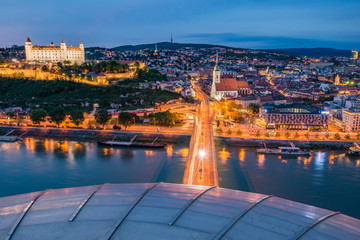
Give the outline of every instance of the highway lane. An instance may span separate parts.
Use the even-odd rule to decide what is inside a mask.
[[[213,123],[215,114],[211,110],[209,99],[197,86],[195,86],[197,98],[201,101],[197,107],[193,133],[190,144],[187,164],[185,170],[183,181],[184,184],[202,185],[209,186],[218,186],[218,178],[214,143],[213,132]]]

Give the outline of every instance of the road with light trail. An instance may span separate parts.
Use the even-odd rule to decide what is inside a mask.
[[[218,186],[218,177],[216,161],[213,131],[213,123],[215,115],[210,106],[209,97],[204,94],[199,87],[198,88],[195,84],[196,96],[200,103],[197,107],[196,112],[196,116],[194,120],[194,125],[193,134],[190,143],[188,159],[185,169],[183,181],[184,184],[211,186]]]

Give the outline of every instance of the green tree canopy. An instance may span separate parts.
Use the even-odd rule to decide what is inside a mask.
[[[139,62],[137,62],[133,65],[135,68],[139,68],[140,66]]]
[[[42,67],[42,71],[45,72],[49,72],[49,69],[47,65],[43,65]]]
[[[45,122],[47,114],[47,112],[43,109],[34,109],[36,110],[32,110],[30,114],[30,118],[33,123],[36,124],[40,125],[41,122]]]
[[[66,117],[66,113],[64,108],[60,107],[56,107],[49,112],[50,120],[56,124],[59,127],[60,124],[64,121]]]
[[[248,111],[252,114],[258,114],[259,112],[259,106],[255,104],[250,104],[248,108]]]
[[[96,122],[104,127],[109,121],[111,118],[111,114],[106,111],[108,110],[104,109],[98,109],[96,113],[95,114],[95,118]]]
[[[124,127],[126,131],[126,128],[130,126],[135,116],[133,116],[135,115],[128,112],[121,112],[118,117],[119,123],[124,126]]]
[[[76,126],[77,127],[83,123],[85,119],[84,117],[84,113],[80,110],[74,110],[70,112],[70,119]]]
[[[155,123],[161,126],[174,126],[176,121],[177,119],[178,121],[178,116],[176,113],[172,113],[168,111],[164,111],[166,112],[159,112],[154,114]]]

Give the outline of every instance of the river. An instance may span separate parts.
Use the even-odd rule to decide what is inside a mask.
[[[0,143],[0,197],[54,188],[62,188],[107,183],[161,182],[181,183],[189,150],[187,146],[168,146],[166,150],[135,149],[102,147],[93,142],[65,141],[46,139],[25,138],[23,142],[9,143]],[[350,159],[341,152],[320,150],[313,151],[311,157],[291,158],[282,158],[278,156],[266,155],[259,155],[254,148],[216,147],[220,187],[268,194],[340,212],[360,219],[360,196],[359,192],[360,182],[360,160]]]

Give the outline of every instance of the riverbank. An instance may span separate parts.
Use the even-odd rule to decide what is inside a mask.
[[[158,142],[178,144],[188,144],[190,141],[191,135],[178,134],[156,133],[128,132],[124,131],[102,130],[74,129],[52,128],[30,127],[0,126],[0,135],[3,135],[13,130],[15,130],[9,135],[14,136],[19,136],[23,134],[25,135],[23,137],[47,138],[60,139],[88,141],[107,140],[115,139],[119,141],[128,141],[136,135],[137,137],[136,141],[141,142],[152,142],[156,137]]]
[[[215,137],[215,145],[222,145],[238,147],[261,147],[265,144],[269,147],[290,146],[289,142],[293,142],[297,147],[311,149],[319,149],[340,150],[344,150],[349,147],[352,146],[354,141],[346,141],[324,140],[297,140],[275,139],[262,139],[252,138],[246,139],[238,137]]]
[[[177,144],[190,144],[191,134],[156,133],[130,132],[123,131],[103,130],[73,129],[48,128],[32,127],[0,126],[0,135],[4,135],[12,130],[14,130],[10,135],[19,136],[25,133],[24,137],[49,138],[87,141],[108,140],[112,139],[116,136],[116,140],[123,141],[129,141],[133,136],[137,135],[137,141],[149,142],[158,137],[158,142]],[[265,143],[269,147],[275,147],[289,145],[290,140],[246,138],[234,137],[225,137],[215,136],[215,145],[218,146],[251,147],[260,147]],[[346,141],[324,140],[311,141],[291,140],[297,147],[312,149],[327,149],[342,150],[353,145],[353,141]]]

